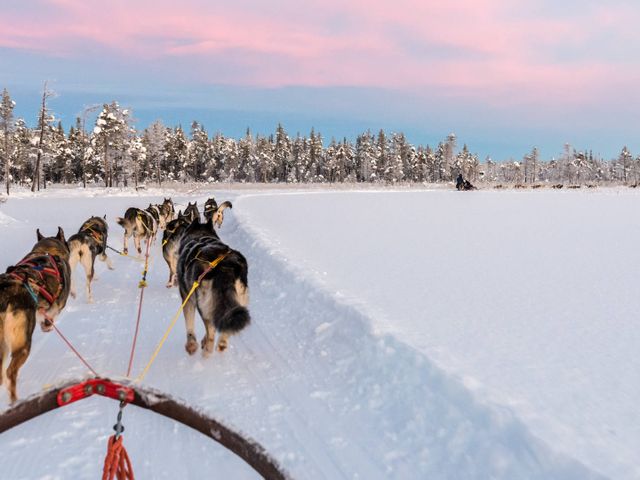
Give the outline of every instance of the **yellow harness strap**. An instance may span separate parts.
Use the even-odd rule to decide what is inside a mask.
[[[148,233],[153,233],[151,229],[147,226],[141,214],[139,213],[138,212],[137,217],[143,226]],[[154,220],[152,216],[152,218],[155,223],[155,218]],[[150,215],[149,213],[148,215]]]
[[[168,327],[146,366],[145,367],[135,380],[137,382],[141,381],[146,375],[151,366],[152,365],[175,325],[186,304],[195,291],[200,285],[200,283],[206,274],[217,266],[220,262],[225,259],[230,252],[229,250],[210,262],[206,261],[208,264],[208,266],[193,284],[189,292],[171,321]],[[196,254],[196,260],[205,261],[201,259],[200,260]]]

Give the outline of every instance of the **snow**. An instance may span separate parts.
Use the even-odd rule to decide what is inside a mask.
[[[145,380],[146,385],[178,397],[258,441],[295,478],[523,478],[532,479],[639,478],[640,433],[633,403],[640,391],[635,350],[640,336],[633,324],[639,301],[633,269],[638,262],[637,194],[618,190],[594,192],[459,192],[438,191],[296,192],[219,186],[213,191],[172,192],[177,208],[196,198],[201,206],[209,194],[235,203],[220,231],[221,238],[248,256],[253,324],[232,339],[227,353],[189,357],[184,350],[184,327],[177,325]],[[107,439],[118,408],[111,400],[92,398],[39,417],[0,436],[0,469],[7,478],[94,478],[99,476]],[[81,287],[58,320],[59,326],[101,374],[118,378],[126,370],[142,263],[112,254],[114,272],[98,262],[93,304],[86,304]],[[138,195],[123,191],[49,189],[39,196],[19,192],[0,206],[0,258],[4,267],[18,260],[35,242],[35,228],[52,233],[60,223],[69,236],[90,214],[108,215],[111,245],[120,248],[122,230],[114,221],[130,205],[143,207],[172,193],[152,188]],[[224,478],[256,478],[255,473],[232,454],[200,434],[149,412],[130,407],[124,411],[125,439],[138,478],[199,478],[210,472]],[[177,291],[164,288],[168,273],[158,242],[154,247],[133,374],[147,362],[179,304]],[[85,376],[86,370],[54,333],[35,332],[31,357],[20,372],[19,393],[23,398],[61,380]]]

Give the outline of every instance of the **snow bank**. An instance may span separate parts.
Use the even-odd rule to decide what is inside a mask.
[[[569,456],[613,478],[639,478],[640,470],[636,452],[640,449],[640,426],[635,420],[636,400],[640,395],[640,361],[635,353],[640,342],[640,332],[635,325],[640,302],[636,287],[640,252],[637,248],[640,226],[631,221],[637,211],[638,196],[631,191],[607,190],[596,192],[444,192],[292,194],[242,197],[235,203],[235,211],[263,247],[299,275],[367,316],[374,333],[392,336],[422,354],[467,387],[480,402],[509,410],[526,425],[526,429],[560,454]]]

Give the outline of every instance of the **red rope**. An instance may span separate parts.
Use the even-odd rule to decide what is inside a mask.
[[[134,475],[131,462],[127,452],[123,445],[121,436],[116,439],[115,434],[109,438],[107,452],[103,469],[103,473],[102,480],[112,480],[115,478],[118,480],[134,480]]]
[[[98,374],[88,363],[81,355],[73,346],[69,340],[65,337],[52,321],[52,325],[54,329],[62,339],[67,345],[76,355],[89,370],[97,377],[99,376]]]
[[[141,291],[137,314],[136,326],[130,354],[126,377],[129,377],[132,367],[135,351],[139,329],[140,322],[141,318],[141,312],[145,288],[146,286],[146,277],[148,268],[149,248],[152,241],[153,237],[147,239],[147,242],[145,256],[145,265],[143,274],[143,278],[139,285],[140,285]]]

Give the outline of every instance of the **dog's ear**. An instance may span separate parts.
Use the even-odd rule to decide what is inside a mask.
[[[37,241],[40,241],[45,238],[41,233],[39,229],[37,229]]]
[[[103,217],[105,221],[107,218],[106,213]]]
[[[64,243],[66,243],[65,237],[63,229],[62,229],[59,225],[58,230],[56,237],[59,240]]]

